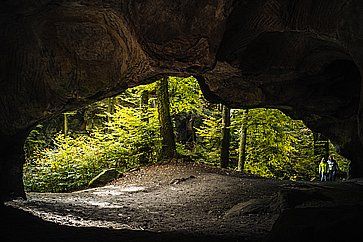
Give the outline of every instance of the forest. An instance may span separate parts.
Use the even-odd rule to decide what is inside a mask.
[[[338,155],[333,144],[321,135],[308,129],[301,120],[293,120],[278,110],[261,108],[251,109],[231,109],[224,105],[209,103],[204,97],[195,78],[166,77],[154,83],[129,89],[117,96],[108,98],[75,111],[65,113],[36,126],[31,132],[25,144],[26,160],[24,167],[24,184],[27,191],[48,192],[67,192],[87,188],[91,180],[106,169],[115,169],[121,173],[143,166],[179,159],[189,162],[203,163],[268,178],[294,180],[316,180],[318,176],[318,164],[321,158],[333,154],[339,165],[341,175],[343,178],[349,167],[349,161]]]

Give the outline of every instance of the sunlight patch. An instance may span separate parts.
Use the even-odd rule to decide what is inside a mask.
[[[135,192],[144,191],[145,189],[145,187],[137,186],[126,186],[128,187],[124,187],[120,189],[121,191],[126,192]]]
[[[92,201],[88,201],[85,203],[89,204],[93,206],[97,206],[101,208],[122,208],[122,206],[116,205],[114,205],[108,202],[102,202]]]
[[[117,196],[122,194],[126,192],[127,193],[133,193],[143,191],[147,188],[140,186],[136,186],[132,185],[124,187],[119,187],[115,186],[111,185],[113,186],[106,186],[100,189],[101,188],[86,190],[89,191],[87,192],[92,191],[92,193],[98,196]]]
[[[99,196],[115,196],[123,194],[121,193],[123,192],[112,190],[107,190],[103,191],[97,191],[92,193]]]

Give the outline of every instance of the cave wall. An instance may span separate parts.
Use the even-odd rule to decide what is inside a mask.
[[[0,133],[0,183],[3,197],[25,196],[22,185],[23,142],[33,126],[62,112],[80,107],[106,97],[115,95],[130,87],[154,81],[164,75],[197,76],[205,95],[211,101],[225,103],[234,108],[249,107],[276,107],[295,118],[302,118],[309,127],[328,136],[340,149],[341,153],[352,160],[354,176],[363,176],[363,107],[361,77],[363,73],[363,25],[362,17],[363,3],[358,0],[345,1],[341,0],[268,0],[248,1],[226,0],[131,0],[125,1],[101,0],[40,0],[36,1],[18,0],[6,0],[1,2],[0,15]]]

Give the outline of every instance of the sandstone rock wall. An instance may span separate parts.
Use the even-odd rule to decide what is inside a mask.
[[[129,87],[154,81],[164,75],[196,76],[207,98],[236,107],[266,107],[279,108],[291,116],[303,119],[309,127],[326,135],[340,147],[341,153],[352,160],[354,176],[363,176],[363,101],[362,97],[363,51],[363,1],[325,0],[260,0],[256,1],[218,0],[142,0],[115,1],[49,0],[28,1],[24,0],[6,0],[1,3],[0,14],[0,125],[1,156],[0,167],[1,185],[6,181],[6,188],[0,190],[7,194],[22,195],[21,167],[23,160],[20,150],[29,130],[36,124],[55,115],[119,93]]]

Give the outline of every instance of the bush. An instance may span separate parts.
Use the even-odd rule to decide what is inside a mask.
[[[26,190],[30,191],[47,192],[66,192],[86,188],[91,179],[93,178],[105,169],[114,168],[121,172],[140,165],[140,163],[152,163],[156,161],[160,147],[160,142],[158,122],[155,108],[150,108],[147,114],[148,118],[148,122],[145,121],[145,113],[140,109],[116,105],[115,110],[112,114],[105,112],[98,117],[104,118],[104,126],[96,127],[86,133],[72,133],[66,136],[60,133],[55,134],[52,144],[44,145],[44,142],[35,143],[34,140],[37,134],[41,141],[42,136],[39,136],[41,130],[34,131],[28,140],[27,145],[30,155],[27,155],[27,161],[24,167],[24,182]],[[36,145],[39,143],[43,146]]]

